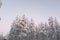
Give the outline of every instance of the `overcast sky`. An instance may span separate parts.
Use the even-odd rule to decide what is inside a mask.
[[[60,0],[2,0],[2,5],[0,9],[0,15],[1,19],[0,24],[0,32],[3,32],[4,36],[5,35],[9,32],[11,24],[17,15],[22,16],[24,14],[27,16],[25,17],[32,18],[33,18],[36,23],[48,21],[48,19],[50,16],[57,17],[57,18],[60,23],[59,19],[60,21]]]

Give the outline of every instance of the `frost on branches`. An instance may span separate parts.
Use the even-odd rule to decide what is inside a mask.
[[[34,23],[33,19],[29,20],[27,20],[29,19],[24,16],[26,15],[21,16],[23,17],[17,16],[16,18],[13,22],[11,26],[11,29],[9,34],[8,35],[7,40],[60,40],[60,33],[59,29],[60,31],[60,27],[59,23],[58,23],[56,18],[49,17],[51,18],[48,19],[48,23],[41,23],[37,25]]]

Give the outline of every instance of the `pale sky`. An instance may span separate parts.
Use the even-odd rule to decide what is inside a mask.
[[[5,36],[9,31],[11,27],[11,24],[17,15],[22,16],[24,13],[26,16],[26,17],[30,18],[28,19],[33,18],[36,23],[38,23],[42,21],[43,22],[48,21],[48,19],[50,16],[57,17],[57,18],[60,23],[59,19],[60,21],[60,0],[2,0],[2,5],[0,9],[0,15],[1,19],[0,24],[0,34],[2,31]]]

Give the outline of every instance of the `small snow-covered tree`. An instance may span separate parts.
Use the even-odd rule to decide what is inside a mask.
[[[49,22],[49,36],[50,40],[55,40],[56,32],[56,27],[54,25],[54,20],[51,16],[48,20]]]
[[[55,35],[55,40],[60,40],[60,30],[59,32],[60,29],[59,24],[55,16],[54,23],[55,29],[55,33],[56,37]]]
[[[29,32],[30,30],[29,35],[29,40],[35,40],[35,25],[32,19],[31,20],[31,21],[28,27],[29,27]]]
[[[39,23],[38,30],[37,36],[38,36],[37,40],[45,40],[45,35],[46,37],[45,32],[45,27],[43,23],[41,23],[40,25]]]
[[[4,37],[2,32],[0,35],[0,40],[4,40]]]

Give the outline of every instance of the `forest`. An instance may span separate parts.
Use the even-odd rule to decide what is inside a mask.
[[[15,20],[13,22],[11,26],[11,28],[9,34],[7,34],[4,38],[1,34],[0,36],[0,40],[60,40],[60,26],[56,18],[55,16],[55,18],[51,17],[49,17],[48,22],[47,24],[46,22],[44,23],[41,22],[41,23],[37,25],[37,23],[36,25],[33,19],[30,19],[29,21],[29,19],[25,17],[25,15],[22,16],[17,16]]]
[[[39,24],[36,24],[33,19],[30,19],[30,20],[27,17],[25,17],[25,15],[22,16],[18,16],[15,18],[15,20],[12,20],[13,22],[12,22],[12,25],[10,27],[12,28],[10,29],[9,33],[6,36],[3,36],[3,34],[0,35],[0,40],[60,40],[60,25],[59,22],[57,20],[56,16],[55,18],[51,17],[48,18],[48,22],[45,22],[45,23],[41,22]],[[50,3],[47,1],[47,2],[45,2],[45,3],[44,2],[41,2],[41,3],[39,1],[40,5],[43,5],[43,4],[41,4],[41,3],[44,3],[44,6],[41,6],[42,8],[40,8],[40,6],[38,6],[38,4],[37,5],[35,4],[37,6],[36,9],[33,10],[36,10],[36,9],[43,9],[42,12],[45,12],[46,9],[48,10],[48,9],[51,11],[51,9],[54,14],[56,13],[54,13],[55,12],[55,10],[57,10],[57,13],[60,13],[59,9],[60,10],[59,8],[60,8],[60,6],[58,5],[59,4],[59,1],[58,2],[56,1],[56,3],[54,1],[53,2],[50,2]],[[7,16],[7,17],[10,16],[10,14],[8,15],[9,11],[5,9],[5,10],[3,9],[4,11],[2,11],[4,13],[4,11],[6,10],[8,13],[4,17]],[[15,0],[13,2],[10,2],[11,5],[10,6],[13,8],[13,6],[15,7],[14,5],[13,6],[11,6],[12,5],[12,3],[14,4],[17,6],[15,3],[13,3]],[[6,6],[6,8],[10,10],[9,8],[10,8],[7,2],[7,4],[8,6]],[[0,0],[0,8],[1,8],[2,4],[1,0]],[[35,6],[32,5],[32,3],[29,4],[30,5],[31,4],[32,6],[31,7],[32,7],[31,9],[34,8]],[[23,7],[22,5],[23,5],[21,0],[21,3],[19,2],[20,3],[19,5],[21,4],[21,7]],[[24,3],[24,5],[28,4],[29,2],[28,3],[26,2],[26,4]],[[55,6],[56,6],[57,9],[55,9]],[[47,5],[45,6],[45,3],[46,3]],[[55,3],[52,5],[52,3]],[[49,6],[49,7],[46,7],[46,6]],[[37,12],[42,10],[39,10]],[[28,5],[26,7],[29,8],[29,7],[27,7]],[[48,5],[48,3],[50,4]],[[57,5],[56,3],[58,3]],[[19,8],[20,6],[18,6]],[[39,8],[37,8],[37,7],[39,7]],[[14,8],[14,10],[16,9]],[[46,11],[48,13],[48,11]],[[25,6],[24,6],[25,9]],[[54,9],[54,12],[53,9]],[[12,10],[10,12],[13,13],[11,12]],[[56,5],[54,6],[54,5]],[[5,6],[3,8],[5,7]],[[19,9],[19,10],[21,10]],[[15,11],[14,12],[15,13]],[[1,20],[1,18],[0,19]],[[33,2],[34,2],[34,1]],[[17,2],[18,3],[18,2]],[[36,2],[35,3],[36,3]],[[37,2],[38,3],[38,2]],[[47,2],[48,2],[48,3]],[[49,5],[50,5],[50,6]],[[33,7],[32,7],[33,6]],[[53,6],[53,7],[52,6]],[[45,7],[46,7],[46,8]],[[51,7],[51,8],[50,8]],[[58,8],[59,7],[59,8]],[[17,8],[18,9],[18,8]],[[44,9],[43,8],[44,8]],[[49,9],[50,8],[50,9]],[[35,11],[34,11],[35,12]],[[59,12],[58,11],[59,11]],[[2,13],[1,13],[2,14]],[[4,15],[4,14],[3,14]],[[39,14],[38,14],[39,15]],[[50,14],[49,14],[50,15]],[[58,14],[59,15],[59,14]],[[8,16],[7,15],[8,15]]]

